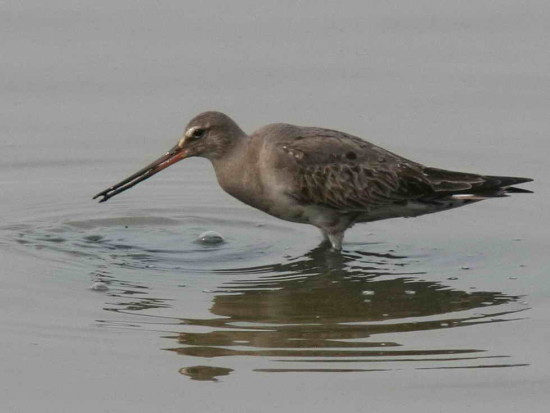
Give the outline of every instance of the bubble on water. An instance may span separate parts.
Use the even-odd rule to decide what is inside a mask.
[[[415,295],[416,293],[416,291],[412,290],[405,290],[405,294],[408,295]]]
[[[511,280],[515,280],[519,277],[514,276],[510,276],[509,279]]]
[[[96,281],[91,285],[90,289],[94,291],[107,291],[109,288],[106,283],[100,281]]]
[[[212,245],[217,244],[222,244],[220,243],[226,242],[225,241],[222,235],[217,232],[213,231],[207,231],[202,233],[197,237],[196,241],[202,244]]]
[[[444,322],[440,323],[440,326],[443,327],[447,327],[450,325],[448,323]]]
[[[366,290],[362,291],[362,294],[367,296],[371,296],[375,294],[375,292],[371,290]]]

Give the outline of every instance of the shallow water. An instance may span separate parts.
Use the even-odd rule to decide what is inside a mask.
[[[548,277],[548,185],[543,181],[550,171],[546,158],[549,101],[539,83],[548,84],[548,59],[537,53],[549,8],[534,2],[520,14],[512,2],[497,10],[488,2],[478,9],[421,2],[418,9],[375,5],[359,20],[352,9],[293,7],[293,18],[305,27],[280,30],[289,5],[251,9],[252,3],[238,2],[220,18],[214,5],[190,5],[194,20],[177,4],[160,6],[101,3],[61,5],[54,2],[47,10],[27,4],[3,3],[9,36],[1,40],[9,58],[4,108],[0,171],[0,272],[2,395],[10,411],[113,411],[148,410],[179,411],[185,407],[201,411],[362,411],[366,405],[378,411],[463,411],[465,404],[486,411],[544,411],[547,402],[550,281]],[[356,133],[411,158],[437,166],[487,173],[532,176],[535,194],[499,199],[416,219],[384,221],[349,230],[341,255],[319,246],[320,236],[314,228],[277,220],[238,203],[220,190],[208,162],[191,158],[102,205],[89,197],[130,174],[171,147],[186,121],[198,111],[213,108],[229,111],[248,131],[272,120],[333,127]],[[225,242],[207,245],[196,240],[205,230],[221,233]],[[197,38],[205,13],[215,18],[216,28]],[[264,42],[272,44],[272,55],[264,56]],[[31,57],[30,67],[20,56],[24,51]],[[327,51],[329,60],[309,50]],[[228,81],[222,93],[213,85]],[[343,60],[358,67],[342,69]],[[356,51],[340,52],[343,43]]]
[[[519,355],[503,354],[488,346],[484,337],[469,343],[461,343],[450,330],[522,320],[530,306],[524,297],[505,292],[498,286],[485,290],[456,285],[461,278],[472,278],[470,266],[457,267],[455,262],[446,262],[441,250],[422,251],[410,246],[399,246],[377,240],[347,243],[343,253],[335,253],[322,246],[313,248],[315,238],[301,251],[295,240],[303,238],[297,226],[276,221],[270,223],[248,219],[245,209],[194,208],[190,205],[184,209],[164,208],[133,211],[124,215],[105,218],[85,218],[89,214],[57,211],[55,215],[31,222],[5,226],[2,231],[4,242],[21,253],[41,261],[54,262],[62,267],[59,278],[78,277],[82,286],[105,291],[104,316],[91,322],[102,328],[154,331],[167,341],[163,349],[185,357],[182,362],[192,364],[178,370],[195,380],[214,380],[243,368],[238,360],[244,356],[260,358],[252,370],[257,372],[371,372],[428,369],[526,367],[530,361]],[[212,228],[224,234],[226,242],[216,245],[202,244],[196,239],[204,230]],[[189,313],[189,301],[210,305],[201,311],[195,308]],[[481,260],[476,257],[463,257],[464,262],[475,265]],[[417,336],[413,343],[407,342],[412,333]],[[438,340],[432,340],[434,332],[438,332]]]

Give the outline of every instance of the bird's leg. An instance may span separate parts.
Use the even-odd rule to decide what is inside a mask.
[[[328,235],[328,239],[330,242],[334,250],[339,251],[342,249],[342,244],[344,236],[344,232],[340,232],[336,233],[330,233],[326,235]]]
[[[332,244],[329,238],[329,236],[327,232],[326,232],[322,229],[320,229],[322,236],[323,237],[321,242],[319,245],[323,247],[332,247]]]
[[[341,251],[345,230],[351,226],[353,220],[347,215],[337,215],[339,216],[320,217],[321,219],[316,223],[314,223],[321,231],[324,238],[324,243],[330,243],[332,250]]]

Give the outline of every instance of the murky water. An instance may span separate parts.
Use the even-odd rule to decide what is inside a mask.
[[[2,38],[7,74],[3,81],[0,181],[0,319],[1,397],[9,411],[182,411],[365,411],[463,411],[465,403],[478,411],[543,411],[547,407],[550,279],[548,275],[548,165],[547,158],[549,120],[547,34],[548,6],[476,1],[477,8],[426,1],[409,4],[297,5],[285,4],[257,6],[252,2],[194,4],[75,3],[51,2],[49,6],[4,2],[3,23],[9,30]],[[320,236],[314,228],[280,221],[238,203],[220,190],[208,162],[188,159],[103,205],[89,198],[172,147],[188,118],[205,109],[227,110],[248,132],[268,122],[281,121],[335,128],[357,134],[405,156],[435,166],[483,173],[534,177],[533,194],[489,201],[443,213],[407,220],[391,220],[355,227],[348,233],[342,254],[319,246]],[[222,235],[222,242],[203,242],[198,238],[208,230]]]

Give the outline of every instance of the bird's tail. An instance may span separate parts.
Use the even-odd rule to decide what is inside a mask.
[[[451,199],[459,199],[480,200],[497,197],[504,197],[514,193],[533,193],[533,191],[511,186],[533,181],[531,178],[494,176],[482,176],[483,182],[477,185],[474,185],[470,190],[460,191],[451,195]]]
[[[532,193],[532,191],[515,187],[516,185],[532,181],[530,178],[480,175],[439,169],[437,168],[426,168],[424,171],[435,191],[441,198],[461,200],[479,200],[496,197],[502,197],[512,193]]]

